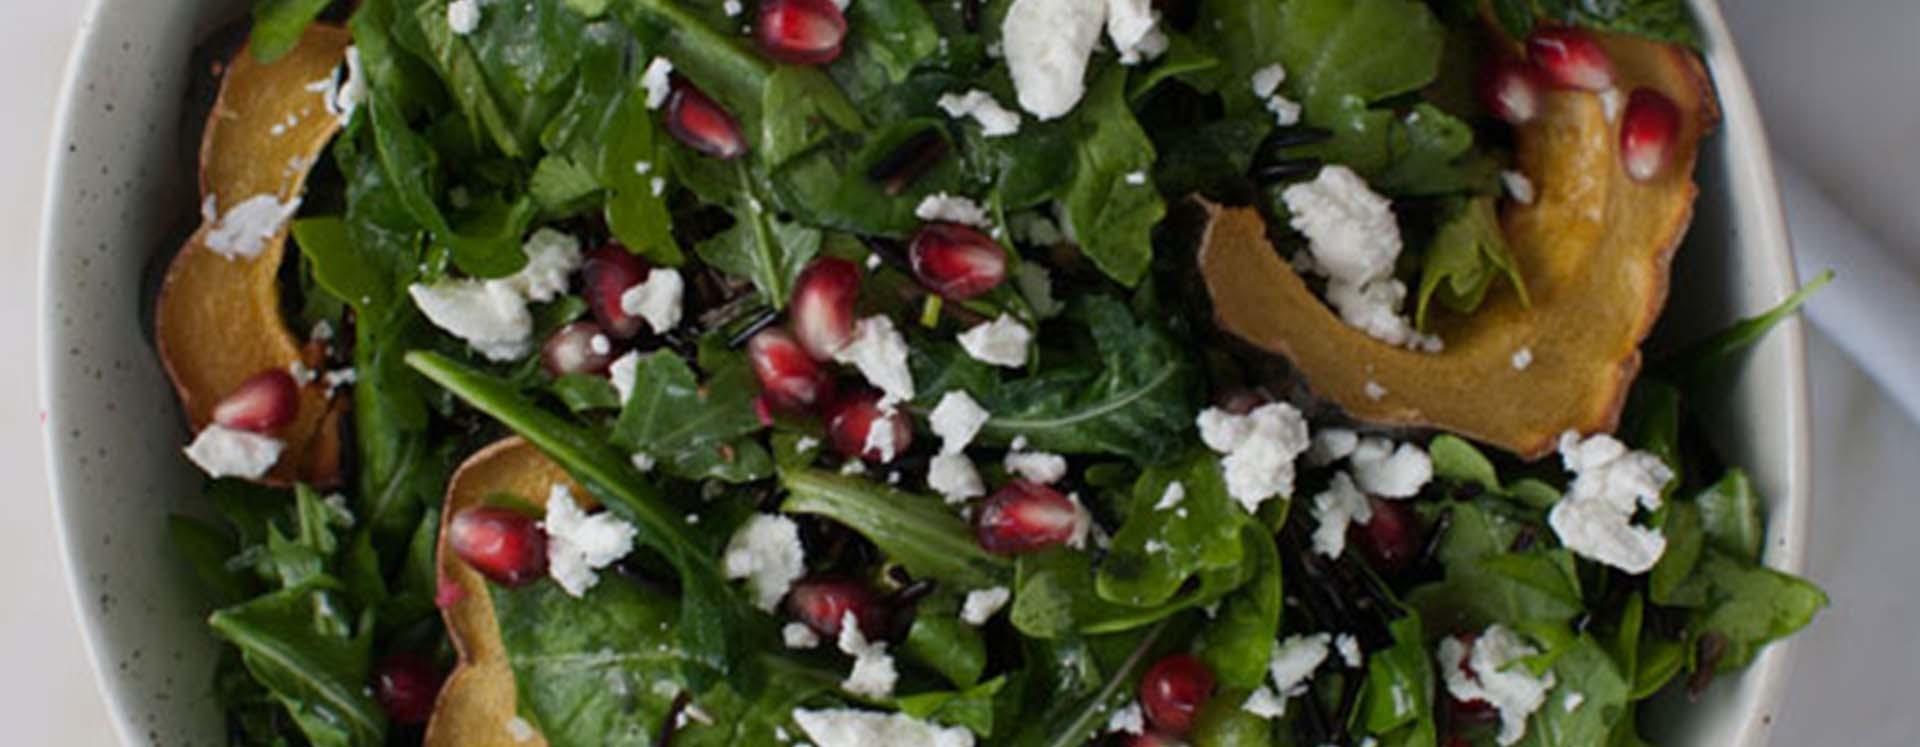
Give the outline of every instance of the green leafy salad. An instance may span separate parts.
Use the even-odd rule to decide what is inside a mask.
[[[204,224],[168,268],[156,337],[195,434],[184,455],[208,475],[204,512],[171,518],[178,548],[204,581],[222,654],[211,681],[234,745],[1356,746],[1639,745],[1662,730],[1642,703],[1697,695],[1809,622],[1828,599],[1808,582],[1764,566],[1766,500],[1696,415],[1742,354],[1803,300],[1671,353],[1641,357],[1694,196],[1693,159],[1717,112],[1680,0],[255,0],[246,45],[226,61],[201,153]]]

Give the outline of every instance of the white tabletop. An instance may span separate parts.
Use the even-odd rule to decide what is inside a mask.
[[[1910,330],[1914,316],[1890,313],[1920,300],[1863,293],[1843,276],[1813,308],[1814,321],[1833,328],[1815,331],[1810,349],[1816,420],[1816,483],[1809,573],[1830,591],[1835,604],[1798,643],[1794,681],[1777,719],[1776,745],[1840,744],[1864,747],[1911,745],[1919,733],[1920,647],[1911,642],[1920,625],[1920,582],[1909,550],[1920,516],[1912,485],[1920,484],[1920,430],[1875,378],[1901,389],[1920,383],[1920,375],[1892,358],[1893,347],[1861,330]],[[0,569],[20,570],[0,602],[0,723],[8,725],[7,743],[25,745],[110,745],[113,738],[76,630],[56,554],[38,432],[34,265],[45,150],[55,96],[82,3],[77,0],[6,0],[0,3],[0,27],[8,31],[0,61],[0,223],[16,234],[3,248],[6,271],[0,274],[0,403],[0,471],[12,489],[0,506]],[[1724,0],[1762,99],[1776,147],[1805,177],[1795,200],[1826,198],[1830,205],[1790,205],[1803,254],[1837,266],[1907,274],[1920,267],[1920,214],[1912,201],[1920,188],[1920,100],[1913,51],[1920,6],[1908,0],[1833,0],[1816,4],[1775,0]],[[1914,287],[1920,276],[1904,274],[1876,288]],[[1854,360],[1875,364],[1870,377]]]

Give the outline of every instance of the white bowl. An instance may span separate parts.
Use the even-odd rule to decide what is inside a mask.
[[[203,625],[204,608],[193,578],[169,543],[165,516],[195,509],[199,478],[177,452],[187,433],[149,341],[144,284],[149,264],[170,256],[169,236],[195,215],[191,156],[202,123],[184,121],[189,51],[208,29],[245,11],[241,0],[94,0],[83,20],[51,146],[41,265],[42,387],[48,460],[67,576],[96,673],[124,743],[224,745],[226,734],[210,688],[216,647]],[[1682,339],[1772,306],[1797,285],[1764,134],[1746,79],[1715,2],[1696,0],[1726,121],[1707,146],[1700,171],[1704,189],[1693,231],[1675,266],[1677,290],[1662,334]],[[1720,445],[1736,463],[1747,466],[1770,505],[1768,564],[1789,571],[1800,569],[1810,482],[1806,388],[1800,327],[1790,322],[1763,342],[1714,404]],[[1698,706],[1665,708],[1658,727],[1663,744],[1747,746],[1766,744],[1771,713],[1788,673],[1788,646],[1775,643],[1742,675],[1719,682]]]

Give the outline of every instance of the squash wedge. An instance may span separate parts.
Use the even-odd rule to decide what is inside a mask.
[[[1683,117],[1671,164],[1650,182],[1630,179],[1618,154],[1618,122],[1609,121],[1599,96],[1581,91],[1551,91],[1543,101],[1542,116],[1517,132],[1517,167],[1538,186],[1534,204],[1509,206],[1502,217],[1503,229],[1531,296],[1529,307],[1504,283],[1472,315],[1439,314],[1433,326],[1446,343],[1444,352],[1429,354],[1389,346],[1340,321],[1276,252],[1257,211],[1205,205],[1208,215],[1197,259],[1221,328],[1255,347],[1287,358],[1312,391],[1362,422],[1397,427],[1433,427],[1465,435],[1533,460],[1550,452],[1563,431],[1611,432],[1642,361],[1639,348],[1666,302],[1670,260],[1688,227],[1698,189],[1692,178],[1700,141],[1719,119],[1705,67],[1694,54],[1680,47],[1617,34],[1598,34],[1613,61],[1620,91],[1654,88],[1675,101]],[[1515,366],[1515,353],[1530,350],[1531,365]]]
[[[314,368],[322,363],[322,348],[303,344],[282,316],[278,274],[285,254],[287,227],[283,225],[252,258],[229,258],[209,248],[208,239],[220,222],[218,216],[209,216],[170,263],[157,301],[156,345],[192,429],[197,432],[210,422],[214,407],[244,380],[266,369],[285,369],[297,361]],[[260,194],[291,202],[303,192],[308,172],[341,126],[339,118],[329,111],[324,86],[346,58],[350,37],[344,28],[315,23],[291,52],[272,64],[262,65],[245,48],[232,59],[206,127],[201,148],[200,197],[222,211]],[[302,481],[326,488],[340,482],[345,397],[329,398],[327,385],[316,381],[301,387],[296,418],[273,435],[287,443],[281,459],[260,482],[282,486]]]
[[[506,726],[517,712],[516,679],[508,661],[486,579],[458,558],[448,546],[447,528],[453,516],[465,508],[483,504],[490,496],[506,493],[540,504],[556,484],[568,485],[580,500],[591,505],[591,495],[574,483],[560,467],[523,438],[511,437],[482,448],[461,465],[450,481],[442,513],[437,553],[438,572],[441,585],[454,584],[462,592],[458,601],[442,609],[442,616],[460,660],[441,690],[425,735],[426,747],[544,747],[546,740],[538,735],[518,742]]]

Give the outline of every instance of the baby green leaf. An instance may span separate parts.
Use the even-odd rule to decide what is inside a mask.
[[[1095,588],[1103,599],[1122,605],[1151,606],[1166,602],[1190,576],[1202,570],[1231,567],[1242,562],[1240,531],[1246,516],[1228,496],[1217,456],[1209,452],[1195,452],[1192,456],[1167,466],[1149,469],[1133,486],[1128,518],[1114,536],[1109,553],[1100,566]],[[1184,496],[1175,506],[1156,509],[1171,489]]]
[[[1416,314],[1417,325],[1426,328],[1430,302],[1436,299],[1455,312],[1468,315],[1478,308],[1492,284],[1503,274],[1512,284],[1524,305],[1528,298],[1524,281],[1508,250],[1491,197],[1477,197],[1464,202],[1436,234],[1423,259]]]
[[[1074,115],[1077,155],[1073,179],[1064,198],[1067,216],[1084,254],[1107,275],[1124,285],[1134,286],[1144,278],[1153,253],[1152,232],[1167,210],[1150,177],[1155,161],[1154,145],[1133,117],[1125,98],[1126,69],[1113,68],[1095,80]]]
[[[780,469],[780,481],[790,495],[781,509],[790,513],[813,514],[830,518],[862,534],[917,577],[932,578],[969,590],[1004,585],[1011,573],[1007,561],[980,548],[969,527],[937,498],[910,494],[856,477],[811,469]]]

